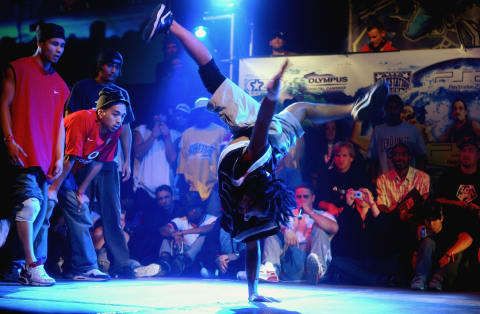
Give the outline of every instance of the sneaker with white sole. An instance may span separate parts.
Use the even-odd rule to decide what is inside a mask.
[[[359,120],[363,121],[368,120],[374,117],[376,112],[381,112],[389,94],[389,87],[388,83],[384,80],[379,80],[375,85],[371,86],[364,96],[357,99],[351,112],[352,116],[355,120]]]
[[[275,267],[272,263],[268,262],[265,263],[260,266],[259,276],[259,280],[263,281],[272,282],[278,282],[279,278]]]
[[[316,253],[311,253],[307,256],[306,265],[306,278],[308,283],[311,284],[316,285],[321,278],[323,277],[326,272],[323,265],[320,262]]]
[[[435,273],[432,277],[431,281],[429,283],[428,288],[432,290],[441,291],[443,290],[443,286],[444,278],[443,276],[437,273]]]
[[[21,271],[18,279],[20,283],[24,285],[35,286],[52,286],[57,282],[52,278],[45,272],[44,265],[37,262],[30,265],[25,265]]]
[[[108,274],[104,273],[97,269],[93,269],[86,272],[79,274],[74,274],[72,279],[76,281],[106,281],[110,280],[110,276]]]
[[[134,269],[135,275],[137,278],[146,277],[152,277],[157,275],[161,272],[161,268],[159,264],[154,263],[144,266],[138,267]]]
[[[173,20],[173,13],[169,10],[165,4],[161,3],[154,9],[148,22],[143,30],[143,37],[144,41],[149,42],[154,38],[156,34],[168,31]]]
[[[410,288],[416,290],[420,290],[422,291],[426,289],[426,278],[424,275],[418,274],[412,279],[412,280],[410,284]]]

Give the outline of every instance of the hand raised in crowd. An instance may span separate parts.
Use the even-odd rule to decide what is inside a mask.
[[[154,124],[154,125],[152,129],[152,134],[151,132],[152,137],[156,138],[156,139],[160,137],[161,133],[161,131],[160,122],[158,121],[157,120]]]
[[[295,247],[294,246],[298,247],[299,245],[299,241],[295,231],[291,230],[286,230],[284,233],[285,243],[289,246]]]
[[[170,134],[169,128],[168,127],[166,123],[164,122],[160,122],[159,129],[160,127],[160,136],[162,136],[164,138],[168,137]]]
[[[369,189],[365,188],[360,188],[359,191],[362,192],[362,199],[371,207],[375,204],[375,200],[373,195],[371,191]]]
[[[14,139],[11,140],[7,142],[6,141],[6,146],[11,164],[19,166],[24,167],[24,162],[23,164],[22,158],[28,158],[28,156],[20,145],[16,143]]]
[[[222,273],[225,274],[228,269],[229,258],[227,254],[225,254],[217,256],[215,261],[219,268]]]

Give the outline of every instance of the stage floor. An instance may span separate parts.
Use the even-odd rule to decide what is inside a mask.
[[[262,294],[281,299],[281,303],[259,304],[251,304],[246,301],[247,289],[245,281],[210,280],[174,278],[155,279],[115,280],[103,283],[59,281],[54,287],[27,287],[12,283],[0,283],[0,312],[85,313],[149,313],[153,312],[176,313],[332,313],[450,313],[454,312],[465,313],[480,313],[480,293],[450,293],[420,292],[403,289],[351,286],[343,286],[323,284],[314,287],[305,284],[281,283],[260,283],[259,290]]]

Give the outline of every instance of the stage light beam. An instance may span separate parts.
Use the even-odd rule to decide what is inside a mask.
[[[214,5],[215,6],[220,7],[224,7],[231,8],[235,6],[235,0],[214,0],[212,1]]]

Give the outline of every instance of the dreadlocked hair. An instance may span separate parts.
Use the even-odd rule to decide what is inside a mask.
[[[265,215],[269,218],[274,220],[280,224],[285,226],[288,224],[289,218],[293,216],[292,210],[296,207],[296,202],[294,194],[284,183],[282,180],[273,178],[271,174],[267,171],[262,169],[249,175],[244,183],[244,193],[253,199],[258,206],[264,210]]]

